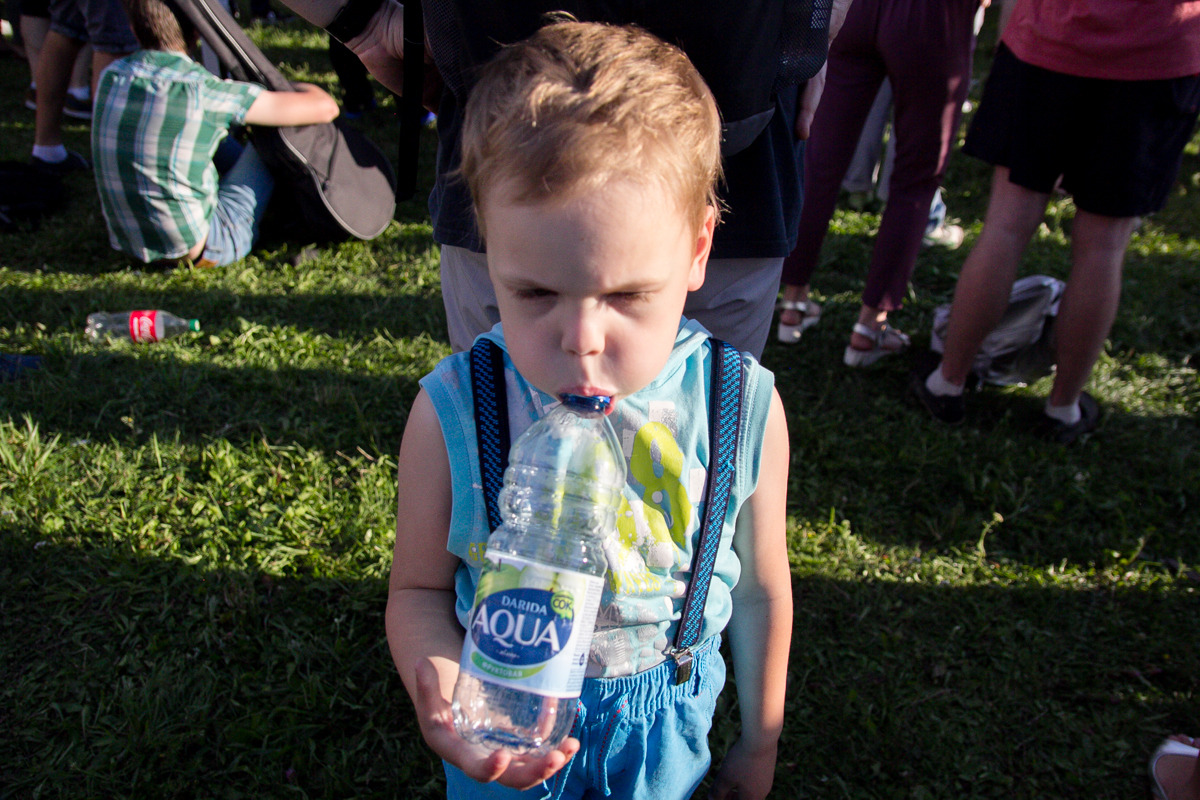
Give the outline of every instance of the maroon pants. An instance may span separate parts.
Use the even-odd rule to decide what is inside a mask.
[[[806,150],[804,199],[797,246],[784,263],[782,281],[785,285],[809,285],[842,183],[873,100],[885,76],[891,80],[894,93],[895,165],[863,295],[864,305],[889,310],[900,308],[922,241],[934,192],[939,187],[969,86],[973,48],[973,20],[979,0],[854,0],[842,30],[831,46],[826,86],[815,116]]]

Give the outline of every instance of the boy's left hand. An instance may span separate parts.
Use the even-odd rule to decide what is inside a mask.
[[[467,742],[455,731],[451,704],[441,693],[436,669],[426,660],[419,664],[416,671],[417,685],[414,705],[425,740],[438,756],[451,763],[472,779],[482,783],[493,782],[520,790],[530,789],[551,778],[579,749],[580,743],[576,738],[569,737],[544,756],[518,755],[502,749],[494,750]]]
[[[740,738],[727,753],[709,794],[709,800],[760,800],[766,797],[772,786],[777,755],[777,744],[755,748],[747,744],[745,738]]]

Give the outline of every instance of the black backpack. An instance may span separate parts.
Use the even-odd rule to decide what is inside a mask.
[[[36,229],[43,217],[52,213],[60,208],[65,198],[64,188],[59,176],[36,167],[28,163],[6,160],[0,162],[0,231],[5,232],[16,230],[26,224]]]
[[[801,83],[816,74],[824,62],[832,0],[560,0],[423,0],[424,30],[440,75],[447,88],[464,104],[479,68],[504,45],[525,39],[546,23],[549,12],[567,12],[578,20],[637,24],[656,36],[683,49],[712,90],[722,115],[722,151],[727,157],[744,149],[765,129],[773,113],[775,92],[779,87]]]
[[[255,126],[250,134],[257,151],[283,190],[274,193],[279,199],[293,201],[297,226],[307,237],[320,240],[342,239],[348,235],[369,241],[381,233],[392,219],[395,207],[395,179],[391,164],[383,153],[363,134],[337,120],[332,123],[292,127]],[[217,0],[167,0],[168,4],[189,21],[235,80],[260,84],[273,91],[291,91],[292,87]]]

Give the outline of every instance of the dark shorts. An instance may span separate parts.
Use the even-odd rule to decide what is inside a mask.
[[[1076,207],[1087,212],[1110,217],[1137,217],[1162,209],[1179,171],[1184,147],[1190,141],[1200,108],[1200,75],[1165,80],[1127,81],[1084,78],[1051,71],[1022,62],[1003,44],[997,51],[977,114],[973,119],[963,151],[994,165],[1008,167],[1011,182],[1040,193],[1050,193],[1061,176],[1063,189],[1073,195]]]
[[[72,40],[90,43],[95,51],[115,55],[125,55],[139,48],[120,0],[50,0],[51,29]]]
[[[41,18],[47,18],[50,16],[49,11],[49,0],[19,0],[18,5],[20,15]]]

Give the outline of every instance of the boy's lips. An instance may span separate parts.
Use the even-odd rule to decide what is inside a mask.
[[[558,395],[569,394],[585,397],[598,397],[600,396],[612,398],[614,394],[612,391],[588,385],[583,385],[566,388],[559,391]]]
[[[607,389],[602,389],[589,385],[582,385],[563,389],[556,395],[560,397],[564,394],[570,394],[585,397],[607,397],[610,401],[606,408],[605,413],[606,416],[612,413],[617,402],[615,392]]]

